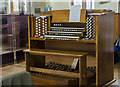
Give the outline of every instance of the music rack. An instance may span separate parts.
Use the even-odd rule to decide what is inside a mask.
[[[29,24],[28,27],[29,46],[29,50],[25,50],[26,64],[26,70],[30,72],[32,71],[46,73],[48,72],[50,74],[56,74],[53,72],[57,72],[57,74],[63,73],[66,75],[75,74],[77,73],[62,71],[57,71],[46,69],[44,69],[46,64],[52,61],[53,62],[59,63],[67,65],[71,65],[75,57],[69,58],[71,57],[64,56],[70,54],[76,55],[77,52],[82,52],[82,56],[79,60],[80,63],[82,61],[83,66],[80,66],[83,72],[84,73],[78,73],[84,78],[80,78],[78,79],[83,81],[85,82],[80,82],[79,85],[84,84],[82,85],[89,85],[94,83],[94,85],[104,85],[109,82],[114,82],[113,71],[114,64],[113,63],[113,51],[114,53],[113,46],[113,40],[114,20],[114,12],[110,12],[105,10],[93,10],[92,13],[88,10],[82,9],[81,12],[81,18],[80,22],[69,22],[69,18],[70,10],[56,10],[52,11],[52,15],[46,16],[47,20],[47,32],[43,34],[41,34],[36,37],[36,23],[35,19],[37,18],[36,16],[32,16],[28,17]],[[96,68],[94,76],[90,73],[85,70],[87,70],[87,66],[95,66]],[[90,79],[88,80],[89,76],[93,78],[96,81],[92,82],[88,82],[90,84],[87,84],[87,80],[88,81],[92,81]],[[86,60],[84,60],[85,55],[84,52],[88,53]],[[61,54],[61,51],[68,51],[66,52],[62,52]],[[84,74],[87,72],[88,75]],[[94,14],[97,13],[96,15]]]

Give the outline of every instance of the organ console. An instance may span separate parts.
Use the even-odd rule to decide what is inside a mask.
[[[28,24],[29,49],[24,51],[25,52],[26,62],[26,70],[30,72],[39,72],[39,74],[49,74],[54,77],[58,77],[56,76],[57,74],[59,78],[63,77],[62,78],[66,76],[71,78],[76,79],[79,81],[79,85],[88,85],[87,83],[99,85],[104,85],[108,82],[110,81],[111,82],[115,81],[113,77],[113,37],[114,21],[114,12],[109,11],[105,10],[94,10],[90,11],[82,8],[80,18],[80,22],[69,22],[69,20],[70,10],[54,10],[51,15],[34,16],[32,16],[28,17],[29,25]],[[87,81],[92,81],[87,79],[87,78],[94,79],[93,83]],[[78,59],[77,63],[73,60]],[[105,70],[104,72],[102,71]],[[100,77],[103,76],[102,78]]]

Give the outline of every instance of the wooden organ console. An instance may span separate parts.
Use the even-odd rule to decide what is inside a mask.
[[[114,17],[114,12],[112,12],[104,10],[92,10],[92,12],[88,10],[82,9],[81,12],[80,18],[80,22],[69,22],[69,20],[70,10],[55,10],[51,12],[53,13],[48,15],[34,16],[29,16],[28,18],[29,24],[28,26],[29,48],[28,50],[24,50],[25,54],[26,62],[26,70],[30,72],[35,72],[39,73],[38,76],[40,73],[51,74],[47,76],[55,75],[55,76],[52,77],[58,77],[56,76],[57,74],[59,78],[62,74],[62,77],[67,76],[67,77],[71,77],[74,79],[70,80],[67,79],[68,83],[72,83],[71,81],[75,80],[75,82],[77,78],[77,83],[79,86],[84,85],[94,85],[99,86],[104,85],[110,82],[110,83],[115,81],[113,77],[113,54],[114,52],[113,47],[113,43]],[[71,70],[72,64],[77,66],[76,64],[78,64],[79,68],[78,67],[77,72],[71,72]],[[54,80],[54,81],[57,86],[57,80]],[[77,63],[73,64],[73,61],[77,61]],[[68,69],[65,68],[67,67]]]

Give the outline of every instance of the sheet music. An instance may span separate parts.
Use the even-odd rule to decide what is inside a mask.
[[[81,9],[81,5],[73,5],[72,7],[71,5],[70,11],[69,22],[80,22]]]
[[[77,65],[77,64],[79,60],[78,58],[75,58],[73,61],[71,68],[74,69],[76,69]]]

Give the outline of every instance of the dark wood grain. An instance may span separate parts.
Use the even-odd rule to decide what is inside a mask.
[[[102,85],[112,80],[113,80],[113,71],[114,65],[113,67],[114,63],[113,65],[114,59],[113,61],[114,49],[114,42],[113,40],[114,36],[113,31],[114,33],[114,13],[110,13],[108,14],[103,16],[99,16],[98,19],[98,26],[97,41],[98,39],[97,44],[97,48],[98,46],[97,51],[98,49],[97,54],[98,52],[97,59],[97,64],[98,62],[97,69],[97,77],[98,75],[97,81],[97,85]]]

